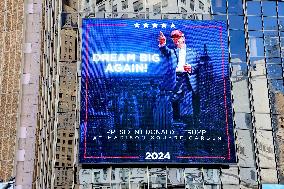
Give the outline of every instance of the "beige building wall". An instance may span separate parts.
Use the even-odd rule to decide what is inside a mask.
[[[22,59],[23,55],[23,43],[22,45],[24,34],[23,30],[24,22],[24,4],[22,0],[1,0],[0,3],[0,71],[0,141],[0,180],[6,181],[15,176],[15,169],[14,164],[16,160],[17,138],[16,138],[19,119],[20,97],[20,91],[21,87],[20,84]]]

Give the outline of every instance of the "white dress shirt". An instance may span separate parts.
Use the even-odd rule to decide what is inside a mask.
[[[186,72],[184,71],[184,67],[186,64],[186,47],[184,44],[184,47],[180,49],[179,50],[179,60],[178,64],[176,68],[176,72]]]

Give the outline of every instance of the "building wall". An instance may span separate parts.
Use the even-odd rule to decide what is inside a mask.
[[[284,31],[280,24],[284,24],[284,1],[247,1],[235,0],[231,1],[219,0],[186,1],[158,0],[116,0],[112,1],[72,0],[67,0],[60,2],[49,0],[45,0],[45,24],[43,29],[44,49],[42,61],[42,74],[41,85],[42,93],[38,135],[38,158],[34,181],[36,188],[44,187],[49,188],[172,188],[226,188],[230,189],[239,188],[260,188],[262,183],[284,183],[283,176],[283,130],[282,126],[283,116],[283,64]],[[194,168],[172,168],[167,167],[159,168],[146,167],[134,168],[118,168],[110,167],[106,168],[84,169],[78,163],[77,154],[79,130],[79,119],[80,59],[81,18],[89,15],[98,18],[121,18],[160,19],[172,18],[179,19],[210,19],[227,21],[231,72],[232,95],[233,99],[235,136],[237,153],[237,164],[224,168],[210,168],[206,167]],[[200,2],[204,4],[204,10],[199,9]],[[45,137],[40,133],[46,132]]]
[[[8,181],[10,178],[15,176],[15,170],[14,163],[16,159],[16,140],[19,117],[19,108],[20,88],[20,78],[23,53],[22,43],[24,35],[23,29],[24,23],[24,6],[23,1],[13,0],[2,0],[0,3],[0,58],[0,115],[0,180]]]

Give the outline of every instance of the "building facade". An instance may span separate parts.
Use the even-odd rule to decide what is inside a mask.
[[[284,183],[283,139],[284,135],[283,121],[284,89],[283,85],[284,37],[284,1],[212,0],[100,0],[66,0],[62,1],[44,0],[42,12],[42,51],[40,65],[41,74],[39,87],[40,91],[37,132],[36,133],[36,153],[33,183],[33,188],[162,188],[260,188],[263,184],[270,183],[275,184]],[[83,17],[106,18],[173,19],[226,20],[228,29],[228,35],[229,56],[231,71],[231,81],[235,135],[237,155],[237,164],[224,168],[201,167],[197,168],[167,167],[154,168],[149,166],[139,167],[127,167],[89,168],[78,164],[78,152],[81,64],[81,25]]]
[[[25,35],[24,30],[24,6],[22,1],[12,0],[4,0],[0,2],[0,31],[1,29],[0,46],[0,110],[1,108],[0,117],[0,182],[7,182],[10,180],[14,180],[16,169],[14,165],[17,163],[17,157],[16,155],[19,147],[17,143],[17,134],[20,118],[19,114],[21,110],[20,100],[22,95],[20,82],[22,71],[23,48],[22,43]]]

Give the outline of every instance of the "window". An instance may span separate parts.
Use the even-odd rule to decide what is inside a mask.
[[[181,0],[181,3],[186,4],[186,0]]]
[[[186,19],[187,14],[186,16],[187,13],[187,10],[182,7],[181,8],[182,18],[185,19]]]
[[[71,153],[72,153],[72,148],[68,148],[68,152]]]
[[[114,12],[113,16],[116,17],[118,16],[117,11],[117,4],[113,6],[113,12]]]
[[[200,1],[199,2],[199,9],[204,10],[204,3]]]
[[[129,8],[128,7],[128,0],[124,0],[123,2],[122,0],[122,10]]]
[[[105,9],[105,5],[104,4],[98,7],[98,12],[105,12],[106,10]]]
[[[193,12],[194,10],[194,0],[190,0],[190,7]]]
[[[162,0],[162,7],[164,8],[168,6],[168,0]]]
[[[142,10],[143,10],[143,0],[138,0],[134,2],[133,3],[134,12],[138,12]]]
[[[72,144],[72,140],[68,140],[68,144],[71,145]]]
[[[153,4],[153,9],[154,15],[160,14],[161,12],[161,3],[162,2],[158,3],[154,5]]]

